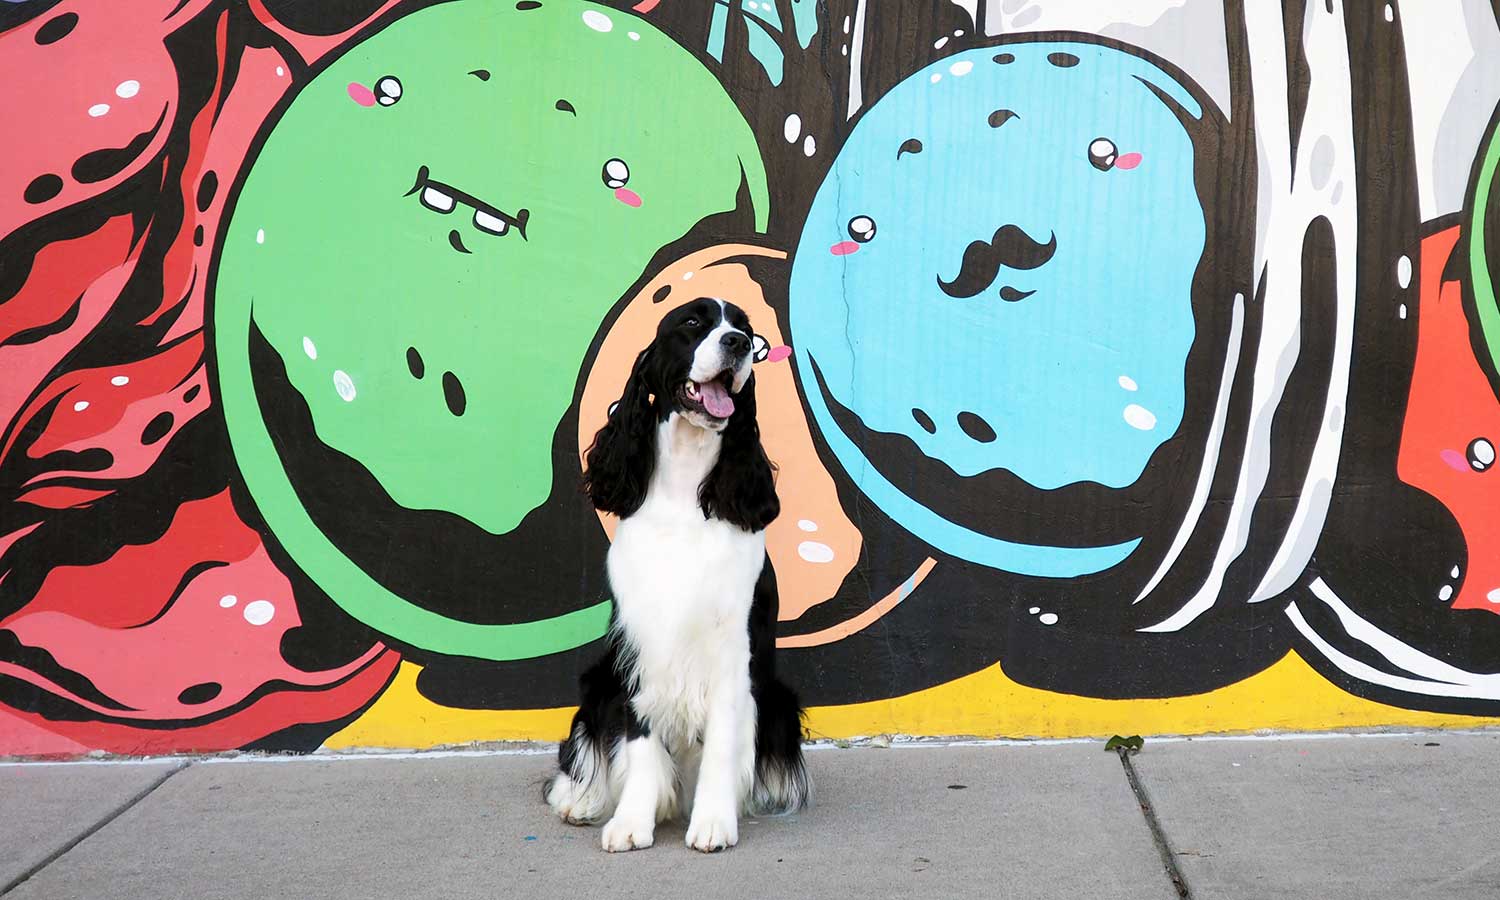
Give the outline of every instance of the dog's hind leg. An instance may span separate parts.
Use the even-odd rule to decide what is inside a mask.
[[[770,677],[757,684],[757,714],[756,753],[754,783],[747,804],[747,811],[753,815],[775,815],[797,811],[808,805],[812,798],[812,782],[806,770],[802,748],[803,712],[795,692],[778,678]]]
[[[586,724],[575,720],[573,730],[559,749],[560,770],[548,783],[545,794],[546,801],[560,819],[569,824],[580,825],[597,824],[606,818],[613,806],[610,773],[610,755],[598,736]]]

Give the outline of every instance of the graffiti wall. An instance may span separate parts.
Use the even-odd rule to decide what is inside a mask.
[[[597,654],[610,609],[603,560],[614,527],[579,492],[580,459],[664,311],[699,296],[724,297],[747,309],[754,326],[762,428],[783,504],[767,540],[781,594],[780,663],[810,704],[814,736],[907,733],[1039,736],[1495,722],[1500,712],[1500,5],[1489,0],[1124,0],[636,0],[595,4],[573,0],[14,0],[0,4],[0,116],[9,131],[0,157],[0,756],[393,746],[562,736],[580,669]]]

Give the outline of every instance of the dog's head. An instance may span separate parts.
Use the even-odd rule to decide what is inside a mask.
[[[587,455],[584,484],[596,508],[625,518],[635,512],[644,500],[656,462],[656,429],[675,413],[693,426],[722,435],[718,460],[699,491],[705,517],[717,516],[752,531],[763,529],[779,512],[770,465],[761,446],[756,414],[752,364],[765,343],[753,334],[747,315],[738,307],[720,299],[699,298],[666,314],[652,343],[638,355],[622,397],[612,408]]]

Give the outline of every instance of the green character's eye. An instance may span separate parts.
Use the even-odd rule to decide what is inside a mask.
[[[373,93],[379,105],[388,107],[393,105],[401,99],[402,93],[402,85],[399,79],[392,75],[386,75],[381,77],[376,81]]]
[[[602,170],[602,179],[605,185],[613,190],[625,187],[629,180],[630,174],[628,166],[622,159],[612,158],[606,162]]]

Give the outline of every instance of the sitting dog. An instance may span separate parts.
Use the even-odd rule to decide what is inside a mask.
[[[795,693],[775,676],[774,655],[779,598],[763,532],[779,513],[772,468],[761,444],[755,409],[751,324],[742,310],[721,300],[702,297],[665,315],[653,343],[637,356],[628,384],[586,456],[585,487],[596,507],[621,518],[605,563],[615,605],[605,656],[581,676],[581,704],[559,753],[559,772],[547,783],[546,801],[563,820],[576,825],[603,822],[602,846],[612,852],[650,847],[658,822],[688,813],[687,846],[709,853],[737,844],[738,815],[788,813],[809,803],[811,788],[801,749],[803,711]]]

